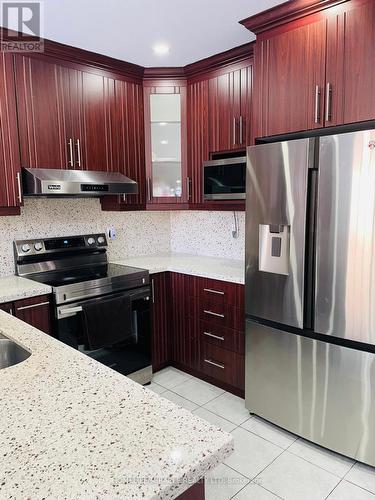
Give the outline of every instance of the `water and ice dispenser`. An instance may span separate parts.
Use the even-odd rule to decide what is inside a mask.
[[[285,225],[259,224],[259,271],[284,275],[289,275],[290,243],[290,225]]]

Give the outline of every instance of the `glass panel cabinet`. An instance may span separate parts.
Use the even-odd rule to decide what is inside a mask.
[[[185,174],[186,164],[185,158],[186,144],[186,110],[186,99],[185,95],[186,87],[155,87],[145,87],[145,131],[146,139],[145,144],[146,148],[148,203],[187,203],[189,194],[189,180]]]

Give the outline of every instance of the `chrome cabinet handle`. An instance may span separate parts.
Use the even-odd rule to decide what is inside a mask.
[[[190,201],[190,179],[188,176],[186,181],[187,195],[187,201]]]
[[[77,151],[77,163],[80,168],[81,166],[81,150],[80,139],[77,139],[76,143]]]
[[[209,337],[211,337],[218,340],[223,341],[226,339],[222,336],[219,336],[215,335],[210,332],[205,332],[204,330],[203,334]]]
[[[121,196],[122,200],[122,202],[124,202],[125,204],[126,200],[126,194],[122,194]]]
[[[242,144],[243,142],[243,118],[241,114],[239,119],[240,135],[240,139],[239,143]]]
[[[315,92],[315,105],[314,118],[314,122],[315,124],[319,124],[320,122],[320,102],[321,90],[319,85],[316,85]]]
[[[233,121],[233,145],[236,145],[236,119],[234,116]]]
[[[221,369],[225,369],[225,365],[217,363],[208,359],[204,359],[204,362],[219,368]]]
[[[204,313],[210,315],[217,317],[225,318],[224,314],[221,314],[213,312],[208,310],[204,310]]]
[[[149,176],[147,179],[147,198],[150,203],[151,201],[151,197],[152,199],[151,192],[151,179]]]
[[[332,102],[332,87],[331,83],[328,82],[327,84],[326,91],[326,108],[325,121],[328,122],[332,120],[332,112],[331,108]]]
[[[22,202],[22,197],[21,180],[20,173],[19,171],[16,175],[18,191],[18,200],[21,204]]]
[[[155,292],[154,283],[154,279],[152,279],[151,282],[151,291],[152,299],[152,303],[155,303]]]
[[[48,301],[44,302],[38,303],[37,304],[33,304],[25,306],[17,307],[16,310],[19,311],[24,310],[31,309],[39,307],[46,305],[48,305],[51,303]]]
[[[74,166],[73,149],[73,140],[71,137],[68,142],[69,152],[70,159],[68,161],[68,165],[72,167]]]
[[[222,295],[224,295],[224,292],[222,291],[218,291],[211,289],[204,288],[204,291],[210,293]]]

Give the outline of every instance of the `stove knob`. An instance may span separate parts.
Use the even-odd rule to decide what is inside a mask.
[[[21,248],[22,252],[26,253],[30,251],[31,248],[29,244],[23,244]]]
[[[43,244],[40,242],[36,242],[34,245],[34,249],[39,252],[40,251],[43,249]]]
[[[105,238],[103,236],[99,236],[98,239],[98,243],[100,244],[104,244],[105,242]]]
[[[93,237],[89,237],[87,241],[89,245],[91,245],[95,244],[95,239]]]

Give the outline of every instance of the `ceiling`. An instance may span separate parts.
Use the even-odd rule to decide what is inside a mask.
[[[44,36],[49,39],[148,67],[157,66],[182,66],[253,40],[253,35],[238,23],[239,20],[284,2],[279,0],[44,0]],[[169,54],[159,57],[153,53],[152,46],[157,43],[164,43],[170,46]]]

